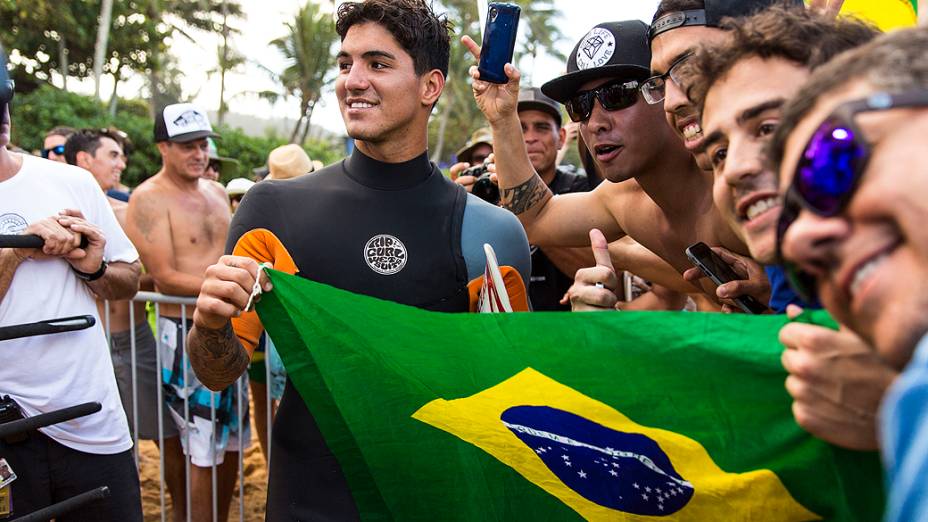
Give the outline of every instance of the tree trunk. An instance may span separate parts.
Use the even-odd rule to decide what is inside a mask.
[[[146,51],[150,54],[149,65],[150,67],[148,76],[150,92],[149,107],[150,114],[153,120],[161,102],[161,97],[160,92],[162,83],[161,78],[162,59],[160,55],[160,50],[157,42],[152,42],[151,48]],[[154,0],[149,3],[148,14],[150,19],[161,22],[161,15],[159,0]]]
[[[306,141],[307,137],[311,128],[311,121],[312,115],[314,110],[315,102],[311,102],[308,106],[305,115],[305,121],[304,128],[301,137],[299,144],[303,145]]]
[[[101,11],[97,35],[97,39],[95,44],[93,68],[95,87],[95,98],[100,99],[100,82],[108,43],[113,4],[113,0],[102,0]]]
[[[228,8],[225,0],[222,3],[223,26],[222,27],[222,41],[221,60],[219,65],[220,69],[220,82],[219,105],[218,113],[217,117],[218,121],[218,125],[222,125],[224,120],[227,109],[224,99],[225,83],[225,78],[227,70],[228,58],[228,35],[229,31],[227,23],[228,13]]]
[[[65,38],[63,34],[59,34],[58,48],[59,52],[59,73],[61,74],[63,82],[63,90],[68,92],[68,52]]]
[[[114,73],[113,76],[114,80],[114,84],[113,89],[108,105],[108,111],[111,118],[115,118],[116,114],[118,101],[117,90],[118,85],[120,78],[118,74]]]
[[[296,143],[296,138],[299,133],[303,123],[304,119],[304,114],[301,112],[300,116],[295,125],[289,139],[289,143]]]

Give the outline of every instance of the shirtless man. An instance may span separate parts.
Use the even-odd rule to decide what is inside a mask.
[[[712,204],[712,173],[703,171],[663,119],[662,107],[644,103],[637,87],[650,73],[650,55],[647,43],[647,25],[639,21],[601,23],[580,40],[568,59],[568,73],[542,86],[543,93],[558,101],[567,103],[570,119],[580,122],[580,134],[594,155],[595,163],[608,181],[590,192],[554,196],[533,169],[526,152],[516,108],[520,75],[516,68],[507,64],[508,85],[500,85],[480,81],[476,67],[471,68],[475,98],[493,130],[502,205],[515,213],[521,220],[533,245],[588,246],[590,229],[598,228],[611,241],[627,235],[666,261],[681,274],[691,266],[684,251],[691,244],[702,241],[744,254],[748,251]],[[580,292],[570,292],[570,302],[588,309],[613,308],[618,280],[611,265],[597,273],[598,281],[581,281]],[[477,57],[481,49],[467,36],[463,41]],[[603,237],[594,232],[597,244],[605,245]],[[633,178],[638,184],[618,183]],[[590,272],[580,271],[578,279]],[[601,282],[605,288],[592,285]],[[602,105],[605,98],[609,109]]]
[[[138,249],[143,262],[153,279],[157,292],[175,296],[197,296],[207,267],[216,262],[223,253],[231,216],[228,198],[220,184],[202,178],[208,162],[208,137],[215,137],[205,112],[190,104],[174,104],[166,107],[156,115],[155,140],[162,158],[162,169],[135,190],[128,206],[127,233]],[[180,305],[161,305],[158,329],[167,400],[174,419],[184,439],[184,450],[194,464],[191,469],[192,520],[211,520],[211,465],[218,465],[219,520],[226,520],[237,468],[237,456],[224,457],[226,452],[238,451],[235,384],[217,394],[212,394],[200,384],[189,365],[183,372],[183,343],[187,333],[182,328],[191,326],[194,307],[187,307],[183,318]],[[171,491],[176,519],[185,513],[184,467],[176,460],[166,464],[166,480]],[[189,398],[190,419],[184,420],[184,395]],[[218,421],[210,422],[211,401],[215,406]],[[215,455],[211,450],[211,437],[215,438]],[[226,443],[224,435],[232,432]]]
[[[111,356],[115,372],[121,400],[129,422],[129,427],[140,439],[158,441],[157,390],[160,383],[156,369],[156,343],[148,321],[144,302],[120,301],[108,301],[97,299],[97,308],[111,341]],[[118,185],[121,173],[126,167],[125,156],[119,135],[105,130],[83,129],[71,134],[65,144],[64,156],[69,164],[78,166],[90,172],[104,193]],[[178,433],[165,408],[163,408],[164,439],[174,439],[166,443],[166,447],[174,448],[175,458],[180,459]],[[127,203],[108,196],[107,201],[113,210],[120,227],[126,228]],[[151,277],[143,274],[140,283],[141,290],[151,290]],[[135,372],[133,376],[131,346],[133,329],[136,346]],[[133,380],[137,383],[135,388],[139,398],[133,407]],[[139,414],[137,423],[135,419],[136,407]]]

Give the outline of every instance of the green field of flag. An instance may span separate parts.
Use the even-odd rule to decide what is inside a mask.
[[[791,414],[777,334],[786,317],[663,312],[467,314],[434,313],[350,293],[279,272],[269,271],[275,289],[262,297],[257,310],[282,357],[290,377],[316,419],[345,474],[364,520],[816,520],[879,520],[883,507],[882,474],[876,454],[841,450],[812,437],[797,426]]]

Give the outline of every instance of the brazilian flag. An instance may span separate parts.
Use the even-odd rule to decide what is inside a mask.
[[[889,31],[895,29],[915,26],[918,22],[918,0],[844,0],[840,14],[854,16],[869,21],[884,31]]]
[[[276,345],[291,378],[338,459],[364,520],[690,520],[694,521],[879,520],[883,508],[882,474],[876,454],[836,449],[804,432],[793,420],[777,336],[785,317],[662,312],[465,314],[434,313],[350,293],[279,272],[269,271],[275,290],[263,296],[257,311]]]

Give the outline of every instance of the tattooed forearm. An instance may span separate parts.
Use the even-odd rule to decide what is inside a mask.
[[[190,331],[187,341],[187,349],[191,364],[198,378],[205,386],[214,391],[221,391],[233,383],[245,372],[249,363],[249,357],[247,352],[240,343],[233,330],[231,324],[227,322],[221,329],[200,328],[195,325]]]
[[[532,209],[537,205],[545,201],[551,197],[551,193],[547,186],[539,176],[535,175],[522,184],[511,188],[501,189],[500,200],[500,206],[518,215]]]

